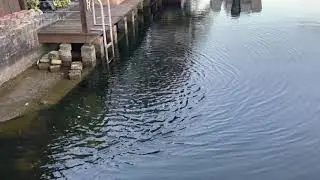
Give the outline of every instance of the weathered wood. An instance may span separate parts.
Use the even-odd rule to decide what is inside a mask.
[[[117,30],[118,32],[117,28],[118,30],[117,25],[114,25],[113,28],[114,41],[114,45],[115,43],[117,46],[118,42],[118,33]]]
[[[52,32],[53,33],[38,34],[38,38],[40,43],[87,43],[91,44],[96,38],[101,37],[94,34],[83,34],[79,33],[59,34]]]
[[[85,0],[79,0],[80,12],[80,18],[82,26],[82,32],[87,33],[89,32],[89,30],[87,22],[87,15],[86,4]]]
[[[40,43],[90,43],[96,38],[100,37],[103,33],[101,26],[102,25],[97,26],[93,25],[93,21],[89,20],[93,18],[91,14],[87,14],[85,0],[79,0],[80,12],[75,12],[68,16],[64,19],[49,25],[40,29],[38,33]],[[136,11],[138,6],[144,1],[142,0],[127,0],[121,4],[111,7],[112,22],[112,26],[119,23],[119,22],[124,21],[126,39],[128,39],[128,28],[127,21],[130,20],[130,21],[135,20]],[[97,5],[96,8],[96,15],[101,16],[100,9]],[[105,13],[105,18],[108,19],[108,8],[104,8]],[[106,24],[106,31],[107,31],[116,29],[110,27]],[[97,18],[97,23],[101,24],[101,17]],[[130,16],[134,15],[128,19],[126,16]],[[117,36],[113,33],[115,38]]]
[[[124,22],[125,35],[126,41],[126,45],[128,46],[129,45],[128,32],[128,23],[126,15],[123,20]]]

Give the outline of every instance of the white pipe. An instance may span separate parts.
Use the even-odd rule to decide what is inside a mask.
[[[103,39],[104,43],[105,57],[108,64],[109,62],[108,56],[107,41],[106,33],[105,22],[104,11],[102,2],[100,1],[102,0],[96,0],[99,2],[101,9],[102,21],[103,27],[102,25],[103,33]]]
[[[114,44],[113,37],[113,27],[111,13],[110,4],[110,0],[107,0],[108,8],[109,23],[109,29],[110,27],[109,33],[110,31],[110,37],[112,45],[113,58],[115,56],[115,52],[113,42]],[[103,13],[103,17],[104,19],[104,15]]]

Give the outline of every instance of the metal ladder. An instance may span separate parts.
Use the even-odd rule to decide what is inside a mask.
[[[108,24],[105,23],[105,19],[104,8],[102,3],[101,0],[87,0],[87,8],[89,11],[91,7],[91,9],[93,14],[93,22],[94,26],[100,26],[103,28],[101,29],[91,28],[91,30],[102,30],[103,32],[103,41],[105,56],[105,58],[108,64],[110,63],[115,56],[114,40],[113,33],[113,26],[111,17],[110,0],[107,0],[108,16]],[[101,17],[97,17],[100,18],[101,18],[101,24],[98,24],[95,10],[95,1],[99,1],[98,2],[100,6],[101,13]],[[108,43],[107,41],[106,26],[109,26],[109,28],[110,42]],[[112,57],[109,58],[108,48],[112,47]]]

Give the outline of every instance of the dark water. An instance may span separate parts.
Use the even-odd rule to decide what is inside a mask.
[[[241,1],[241,8],[232,5],[232,0],[225,2],[218,0],[195,2],[184,4],[183,10],[164,10],[159,19],[152,23],[142,35],[136,48],[116,63],[109,74],[101,67],[53,108],[42,112],[35,118],[37,122],[33,130],[17,137],[5,136],[0,138],[1,179],[103,179],[238,179],[249,180],[258,179],[268,180],[273,179],[290,180],[294,179],[315,180],[320,176],[320,86],[318,80],[320,76],[320,2],[313,0],[251,0]]]

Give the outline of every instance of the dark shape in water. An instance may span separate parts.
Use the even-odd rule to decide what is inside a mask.
[[[236,17],[240,16],[241,10],[241,4],[240,0],[233,0],[231,11],[231,15],[232,17]]]

